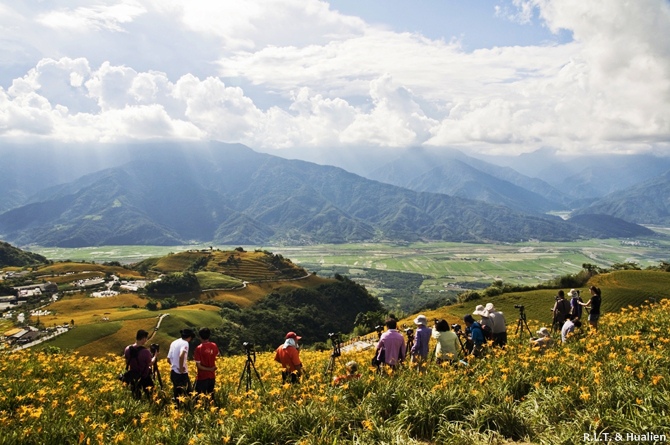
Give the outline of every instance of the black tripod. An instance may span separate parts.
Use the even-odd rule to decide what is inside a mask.
[[[408,354],[409,355],[412,348],[414,344],[414,330],[410,328],[404,328],[404,330],[407,336],[406,350],[406,354]]]
[[[152,354],[153,363],[152,366],[152,378],[155,382],[157,380],[162,391],[163,388],[163,384],[160,372],[156,358],[156,355],[159,351],[159,345],[154,343],[150,345],[150,351]]]
[[[515,335],[518,334],[520,339],[524,338],[523,337],[524,327],[528,332],[530,337],[532,337],[532,333],[527,323],[525,311],[525,307],[521,305],[515,305],[515,308],[519,309],[519,316],[516,327],[515,331]]]
[[[329,337],[333,345],[333,350],[330,356],[330,358],[325,370],[324,375],[329,375],[331,380],[333,379],[333,375],[336,364],[337,359],[341,356],[341,351],[340,344],[341,342],[339,334],[328,333]]]
[[[264,389],[261,378],[255,366],[256,355],[254,350],[252,350],[253,344],[244,341],[243,345],[245,349],[247,357],[238,385],[237,391],[239,392],[243,379],[245,382],[245,387],[247,392],[251,389],[252,385],[252,369],[259,383],[262,390],[264,391]]]

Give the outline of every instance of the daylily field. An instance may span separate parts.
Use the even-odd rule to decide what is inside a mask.
[[[269,353],[258,354],[256,363],[264,388],[253,378],[251,391],[237,390],[246,356],[220,358],[217,363],[217,385],[214,400],[186,398],[178,409],[172,402],[169,369],[163,354],[160,365],[165,390],[156,390],[153,401],[136,401],[116,377],[124,365],[120,356],[92,358],[83,355],[24,351],[4,355],[0,367],[0,444],[267,444],[399,444],[424,443],[448,444],[517,443],[582,444],[586,433],[590,438],[621,434],[623,444],[627,434],[652,434],[670,436],[670,300],[603,315],[598,333],[585,330],[565,345],[558,345],[543,353],[512,337],[506,350],[491,349],[484,359],[469,359],[469,365],[439,367],[431,364],[424,374],[409,366],[392,375],[378,374],[370,366],[371,350],[341,355],[336,373],[342,373],[344,362],[354,359],[361,365],[361,378],[338,387],[331,386],[329,375],[323,374],[331,352],[301,352],[307,374],[300,385],[282,387],[279,367]]]

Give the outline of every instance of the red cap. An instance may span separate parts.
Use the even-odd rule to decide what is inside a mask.
[[[297,336],[297,334],[296,333],[291,331],[292,332],[288,332],[285,337],[287,339],[292,338],[296,340],[297,341],[301,340],[302,338],[301,336]]]

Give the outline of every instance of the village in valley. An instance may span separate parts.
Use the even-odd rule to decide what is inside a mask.
[[[52,303],[58,301],[62,294],[67,293],[84,292],[95,298],[113,297],[122,292],[136,292],[146,286],[147,280],[122,280],[117,275],[102,274],[81,279],[75,279],[83,273],[67,272],[57,276],[62,284],[60,289],[55,281],[46,281],[41,277],[28,284],[24,283],[30,280],[31,270],[5,271],[0,270],[0,285],[5,284],[4,289],[11,289],[13,293],[0,292],[0,311],[7,324],[0,324],[0,350],[21,349],[30,347],[69,331],[75,327],[75,321],[59,324],[49,324],[48,317],[55,314],[47,307]],[[105,313],[100,318],[101,322],[110,321]],[[72,277],[74,281],[68,282],[68,276]],[[14,286],[18,281],[25,284]]]

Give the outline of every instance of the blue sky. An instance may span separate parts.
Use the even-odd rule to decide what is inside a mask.
[[[414,1],[392,0],[330,0],[330,4],[332,8],[346,14],[358,16],[370,23],[388,26],[397,32],[419,33],[432,39],[442,39],[448,41],[458,38],[466,51],[483,48],[491,48],[496,46],[535,45],[550,42],[565,43],[572,39],[571,33],[565,30],[553,33],[538,19],[537,14],[533,14],[532,21],[524,23],[509,19],[503,12],[514,12],[509,2],[482,0],[422,0]]]
[[[474,153],[512,155],[549,147],[566,154],[595,153],[669,153],[670,145],[670,39],[662,38],[670,27],[670,0],[471,0],[467,1],[331,0],[205,0],[186,2],[179,0],[27,0],[18,2],[0,1],[0,142],[127,142],[153,140],[211,140],[244,144],[258,151],[304,153],[350,149],[398,150],[407,147],[451,147]]]

